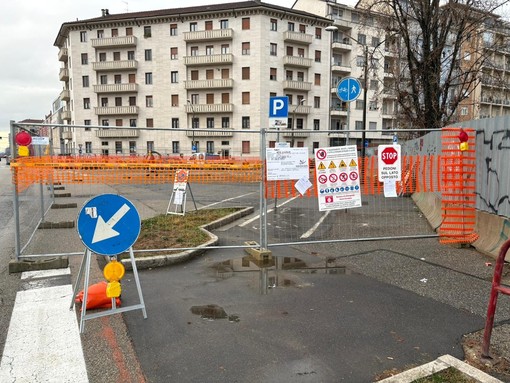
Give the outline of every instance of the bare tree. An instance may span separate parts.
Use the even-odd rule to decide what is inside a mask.
[[[439,0],[375,0],[367,3],[362,1],[356,6],[365,10],[368,14],[373,13],[383,17],[385,33],[394,33],[397,37],[396,52],[399,57],[393,69],[395,80],[395,88],[401,121],[401,125],[421,129],[440,128],[454,121],[458,107],[474,97],[474,93],[484,76],[491,75],[482,70],[493,65],[491,52],[497,51],[503,44],[508,50],[509,42],[494,37],[490,32],[495,25],[506,25],[495,12],[510,0],[451,0],[443,3]]]

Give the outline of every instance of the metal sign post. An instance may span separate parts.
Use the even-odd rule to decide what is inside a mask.
[[[74,288],[70,309],[74,308],[74,303],[83,274],[85,274],[83,301],[80,323],[80,333],[84,333],[85,325],[85,320],[106,316],[133,310],[141,309],[145,320],[147,316],[132,246],[136,241],[140,232],[141,226],[139,214],[133,204],[122,196],[111,194],[104,194],[95,197],[86,202],[78,215],[77,224],[78,233],[86,249],[79,271],[76,284]],[[90,314],[86,314],[89,283],[91,254],[95,253],[100,255],[115,256],[128,250],[140,302],[139,304],[118,308],[112,303],[112,309]]]

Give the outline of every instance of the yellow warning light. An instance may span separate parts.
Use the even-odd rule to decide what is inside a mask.
[[[29,148],[26,146],[19,146],[18,149],[18,155],[24,157],[29,156]]]
[[[107,284],[106,293],[107,297],[110,298],[118,298],[121,294],[121,285],[118,281],[114,281]]]
[[[125,273],[125,269],[122,263],[119,262],[113,259],[104,267],[103,274],[104,276],[109,282],[118,281],[123,277]]]
[[[469,149],[469,147],[468,142],[461,142],[459,146],[460,146],[460,150],[463,151],[465,151]]]

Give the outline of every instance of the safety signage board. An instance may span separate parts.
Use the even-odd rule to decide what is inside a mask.
[[[288,109],[289,105],[288,96],[284,96],[280,97],[270,97],[269,104],[269,128],[277,128],[279,129],[288,127]]]
[[[266,165],[267,181],[288,180],[298,180],[302,178],[309,178],[308,148],[304,147],[292,148],[266,148]]]
[[[378,177],[379,181],[383,182],[388,180],[397,181],[401,181],[401,146],[397,144],[392,145],[378,145]]]
[[[350,208],[361,207],[361,192],[359,176],[359,163],[357,155],[357,149],[355,145],[342,146],[325,148],[320,148],[315,151],[315,161],[318,193],[319,211],[336,210]]]
[[[173,191],[181,190],[185,190],[187,185],[189,175],[189,171],[184,169],[180,169],[176,171],[174,179]]]
[[[128,200],[120,195],[110,194],[103,194],[95,197],[86,202],[79,213],[77,220],[77,228],[80,238],[85,246],[92,252],[97,254],[111,256],[119,254],[129,249],[136,241],[139,235],[141,227],[140,217],[134,205]]]

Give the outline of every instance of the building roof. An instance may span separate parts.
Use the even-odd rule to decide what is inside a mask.
[[[296,16],[301,16],[314,19],[323,23],[331,24],[331,20],[317,15],[276,5],[265,3],[259,0],[246,1],[198,6],[145,11],[115,14],[110,14],[107,10],[103,10],[103,15],[99,17],[68,22],[63,23],[54,42],[54,46],[61,46],[68,33],[69,29],[75,27],[91,27],[95,24],[110,22],[135,21],[142,21],[150,19],[165,17],[171,17],[183,19],[191,15],[204,14],[214,18],[213,13],[230,12],[234,12],[244,10],[257,9],[271,10],[282,13]]]

